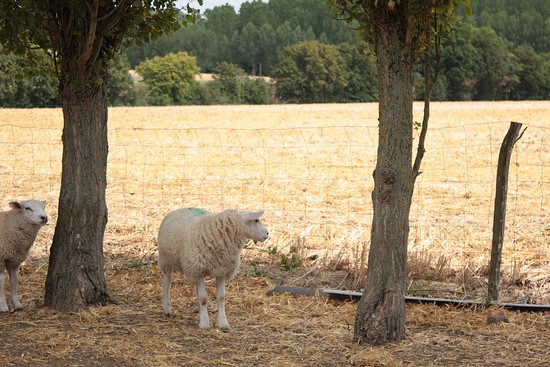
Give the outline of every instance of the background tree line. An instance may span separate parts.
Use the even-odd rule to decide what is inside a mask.
[[[351,102],[377,101],[376,65],[368,49],[356,39],[352,25],[343,24],[327,11],[324,0],[271,0],[267,2],[254,1],[243,3],[238,12],[231,6],[226,5],[206,10],[196,23],[150,43],[129,48],[111,66],[111,79],[107,82],[110,105],[251,104],[282,102],[298,103]],[[550,3],[546,0],[478,0],[473,5],[473,15],[457,25],[454,37],[445,40],[442,48],[443,68],[432,100],[550,100]],[[0,107],[50,107],[58,105],[53,74],[27,75],[16,72],[17,56],[0,54]],[[415,98],[423,98],[423,70],[417,68]],[[213,73],[214,81],[198,82],[194,76],[200,73]],[[140,77],[128,74],[131,69],[136,70]],[[258,76],[271,77],[274,83]]]

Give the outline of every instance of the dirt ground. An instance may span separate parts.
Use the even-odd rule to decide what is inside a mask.
[[[42,306],[46,258],[35,258],[25,266],[20,278],[20,290],[24,310],[0,315],[0,366],[269,366],[547,366],[550,359],[550,343],[548,337],[550,318],[549,313],[521,313],[498,309],[444,307],[431,305],[407,305],[407,339],[401,342],[380,347],[357,345],[352,342],[356,303],[335,301],[320,297],[297,297],[285,294],[266,295],[276,282],[266,277],[251,277],[249,264],[244,264],[240,273],[227,287],[227,311],[231,332],[221,332],[214,327],[208,330],[201,330],[197,328],[198,317],[193,287],[179,275],[174,278],[172,297],[175,316],[164,317],[160,303],[161,274],[153,262],[118,257],[107,261],[107,276],[111,294],[119,304],[94,308],[71,314],[58,313]],[[509,323],[486,324],[489,315],[504,315]],[[215,305],[210,301],[211,322],[215,322]],[[213,294],[213,282],[208,282],[209,294]]]

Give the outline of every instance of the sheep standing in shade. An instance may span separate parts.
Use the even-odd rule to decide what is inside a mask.
[[[170,288],[172,271],[176,271],[184,274],[190,283],[195,284],[199,310],[199,327],[204,330],[210,327],[207,305],[207,294],[204,278],[208,276],[216,277],[217,327],[223,330],[230,330],[225,313],[225,281],[231,279],[235,274],[240,264],[240,254],[247,240],[259,241],[263,242],[268,238],[268,232],[259,219],[265,211],[240,211],[229,209],[217,214],[211,214],[204,210],[195,208],[186,208],[170,212],[163,220],[159,229],[158,242],[159,257],[158,262],[160,268],[164,274],[162,285],[162,304],[164,313],[168,315],[172,314],[170,299]]]
[[[11,210],[0,212],[0,312],[8,312],[9,310],[6,302],[5,289],[5,276],[4,271],[7,270],[9,275],[11,288],[11,300],[15,309],[20,309],[22,308],[17,291],[18,279],[17,272],[22,262],[26,259],[27,255],[35,240],[40,228],[47,223],[48,219],[45,210],[45,201],[28,200],[30,201],[10,202]]]

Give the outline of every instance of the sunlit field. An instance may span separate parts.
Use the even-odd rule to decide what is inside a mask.
[[[109,110],[108,221],[104,245],[107,282],[111,294],[118,304],[63,315],[42,306],[49,251],[57,216],[62,150],[62,110],[28,110],[0,109],[0,207],[5,211],[10,200],[45,199],[50,219],[21,270],[19,291],[24,310],[0,315],[0,366],[265,366],[546,366],[548,358],[548,316],[543,313],[522,313],[496,308],[462,308],[407,304],[407,338],[402,342],[379,347],[360,346],[352,343],[355,303],[329,300],[325,298],[266,294],[275,284],[360,290],[364,280],[372,217],[371,196],[377,145],[377,104],[352,104],[348,105],[302,105],[114,108]],[[486,290],[486,274],[490,251],[496,170],[500,145],[511,121],[522,122],[527,129],[515,147],[511,164],[502,270],[501,300],[522,303],[550,304],[550,102],[505,102],[497,103],[433,103],[422,174],[418,178],[410,217],[409,256],[409,294],[480,300]],[[240,273],[227,284],[227,312],[232,331],[198,330],[194,288],[175,274],[172,295],[175,317],[163,316],[159,292],[162,275],[156,264],[156,235],[163,216],[174,208],[193,206],[216,212],[229,207],[266,210],[265,221],[271,236],[263,245],[247,245]],[[505,316],[510,323],[487,324],[487,316]],[[422,104],[416,104],[414,120],[421,121]],[[206,284],[212,297],[213,283]],[[211,318],[215,315],[211,299]]]
[[[370,239],[372,175],[376,160],[377,138],[377,104],[317,105],[230,106],[113,108],[109,111],[110,143],[107,196],[109,211],[105,248],[107,256],[131,255],[137,261],[154,261],[157,230],[164,215],[176,207],[201,207],[214,212],[230,207],[266,210],[265,220],[272,236],[265,244],[248,246],[243,256],[254,262],[255,269],[262,273],[262,266],[273,262],[274,254],[301,260],[289,265],[346,271],[340,283],[343,288],[361,288]],[[468,103],[433,103],[422,172],[417,181],[410,220],[409,267],[412,292],[435,287],[433,282],[452,283],[451,289],[463,297],[483,292],[491,242],[496,170],[500,145],[511,121],[522,122],[527,129],[515,147],[510,174],[508,211],[503,260],[503,284],[514,286],[502,295],[505,299],[523,302],[549,303],[550,225],[550,102],[472,102]],[[32,198],[48,200],[48,210],[53,220],[40,237],[34,252],[35,256],[47,255],[55,223],[60,178],[62,113],[59,109],[0,110],[0,169],[2,208],[11,200]],[[421,121],[423,104],[414,107],[414,121]]]

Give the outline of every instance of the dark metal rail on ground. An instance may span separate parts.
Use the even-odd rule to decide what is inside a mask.
[[[357,301],[362,297],[362,292],[354,291],[337,290],[327,289],[317,289],[286,286],[276,286],[266,294],[271,295],[281,293],[290,293],[299,296],[326,296],[330,299],[339,300],[348,300]],[[406,296],[404,301],[411,303],[421,303],[443,305],[466,306],[466,307],[475,306],[484,306],[485,302],[472,300],[463,300],[440,298],[414,297]],[[526,312],[541,312],[550,311],[550,305],[526,304],[499,303],[495,306],[501,307],[505,309]]]

